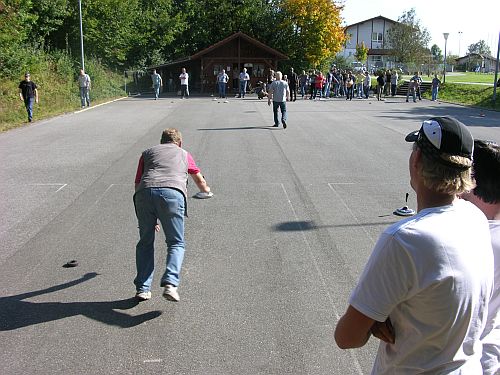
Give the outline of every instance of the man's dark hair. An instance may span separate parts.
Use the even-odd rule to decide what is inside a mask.
[[[472,192],[486,203],[495,204],[500,202],[500,146],[494,142],[479,140],[474,140],[473,167],[473,176],[477,185]]]

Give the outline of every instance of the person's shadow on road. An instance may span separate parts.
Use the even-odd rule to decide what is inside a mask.
[[[39,303],[24,301],[25,299],[40,295],[54,292],[74,286],[89,280],[97,276],[97,273],[88,273],[79,279],[45,289],[7,297],[0,297],[0,331],[14,330],[20,328],[28,326],[61,319],[73,316],[82,315],[106,324],[123,328],[130,328],[157,317],[161,315],[161,311],[153,311],[135,316],[129,315],[123,312],[114,310],[125,310],[130,309],[138,305],[138,300],[134,298],[113,301],[99,302],[72,302],[68,303],[58,302],[43,302]]]

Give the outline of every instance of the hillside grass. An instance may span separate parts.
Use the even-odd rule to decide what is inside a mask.
[[[77,110],[81,106],[77,80],[80,64],[65,53],[54,53],[48,54],[41,52],[32,57],[26,69],[30,71],[32,81],[37,84],[39,96],[39,103],[34,105],[34,121]],[[0,78],[0,132],[25,125],[27,121],[27,116],[24,104],[19,98],[18,89],[19,82],[24,79],[24,71],[18,71],[18,78],[14,77]],[[90,94],[92,106],[115,98],[126,96],[124,88],[125,81],[123,76],[107,69],[95,59],[87,59],[86,64],[86,72],[90,75],[92,82],[92,88]]]
[[[438,95],[438,99],[447,102],[471,106],[498,111],[500,111],[500,89],[497,87],[496,99],[495,103],[492,102],[493,92],[493,87],[482,85],[451,83],[445,82],[447,83],[441,85]],[[431,94],[430,90],[423,94],[423,98],[431,99]]]

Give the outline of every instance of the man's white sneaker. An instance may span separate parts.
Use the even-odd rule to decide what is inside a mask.
[[[213,197],[213,193],[211,192],[199,192],[195,194],[195,197],[199,199],[205,199]]]
[[[136,294],[136,298],[141,301],[145,301],[151,299],[151,295],[152,296],[150,291],[145,291],[141,292],[137,292]]]
[[[170,301],[177,302],[181,299],[180,298],[179,295],[177,291],[177,287],[173,286],[174,285],[167,284],[164,289],[163,296],[166,299]]]

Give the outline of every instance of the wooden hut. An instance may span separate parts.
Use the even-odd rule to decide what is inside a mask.
[[[254,87],[259,80],[264,82],[270,69],[277,70],[279,61],[289,58],[280,52],[241,32],[238,32],[198,52],[191,56],[151,67],[161,74],[164,84],[164,91],[178,91],[180,86],[179,77],[182,68],[186,68],[190,76],[189,85],[190,92],[216,93],[216,76],[224,68],[229,77],[228,90],[234,93],[238,92],[238,75],[245,67],[250,77],[250,84]]]

